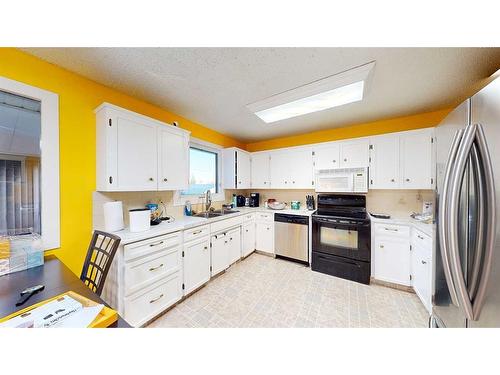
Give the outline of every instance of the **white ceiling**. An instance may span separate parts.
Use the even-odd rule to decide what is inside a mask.
[[[489,76],[500,67],[500,48],[27,48],[27,52],[96,81],[159,106],[244,142],[254,141],[400,116],[408,115],[451,107],[467,97],[480,80]],[[246,108],[248,104],[368,62],[376,60],[370,87],[363,101],[267,125]]]

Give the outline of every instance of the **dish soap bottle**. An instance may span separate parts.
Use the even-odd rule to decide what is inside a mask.
[[[237,199],[236,194],[233,194],[232,197],[232,202],[233,208],[236,208],[237,206]]]
[[[192,209],[190,201],[186,201],[185,203],[184,212],[185,216],[192,216]]]

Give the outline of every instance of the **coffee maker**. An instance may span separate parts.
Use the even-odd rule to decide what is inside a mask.
[[[259,207],[259,193],[250,193],[249,204],[250,207]]]

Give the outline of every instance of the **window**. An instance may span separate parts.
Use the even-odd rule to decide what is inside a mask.
[[[210,190],[212,194],[218,193],[219,188],[218,181],[218,153],[191,146],[189,153],[190,162],[189,181],[189,189],[181,192],[181,196],[194,195],[199,195],[203,194],[208,190]]]
[[[12,234],[28,231],[40,233],[42,238],[44,251],[60,247],[59,148],[59,99],[57,94],[0,76],[0,232]]]
[[[186,190],[174,192],[174,204],[179,205],[184,205],[187,200],[194,204],[202,202],[203,196],[207,189],[211,191],[213,201],[224,201],[224,193],[221,184],[221,179],[222,171],[221,167],[222,161],[222,150],[219,146],[206,142],[192,138],[190,144],[189,156],[190,161],[189,181],[191,186]]]
[[[14,235],[25,233],[41,233],[40,216],[40,142],[41,126],[40,105],[39,101],[26,98],[6,92],[0,91],[0,132],[1,136],[0,143],[0,234]]]

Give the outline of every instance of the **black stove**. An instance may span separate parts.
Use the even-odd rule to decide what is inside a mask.
[[[317,199],[318,209],[316,213],[312,215],[312,270],[359,282],[369,284],[370,279],[371,245],[371,237],[370,220],[366,210],[366,196],[360,195],[319,194]]]

